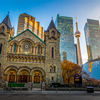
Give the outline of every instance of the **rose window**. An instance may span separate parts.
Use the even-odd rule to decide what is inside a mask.
[[[27,43],[24,43],[22,47],[23,51],[27,52],[31,50],[31,46],[32,47],[30,42],[25,42]]]

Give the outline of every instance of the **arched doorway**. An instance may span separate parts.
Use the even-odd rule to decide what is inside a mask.
[[[31,71],[30,73],[31,77],[29,78],[31,78],[31,82],[33,83],[37,83],[46,82],[44,81],[45,79],[45,72],[43,68],[38,67],[34,67]]]
[[[34,83],[40,83],[40,73],[39,72],[35,72],[34,77]]]
[[[27,83],[27,80],[28,76],[26,75],[20,75],[20,82],[25,83]]]
[[[29,72],[26,70],[21,70],[19,74],[19,82],[24,83],[30,82],[29,81]]]
[[[11,83],[15,82],[15,72],[14,71],[10,71],[9,78],[9,82],[11,82]]]
[[[17,82],[16,81],[16,72],[17,74],[16,70],[12,69],[9,69],[5,75],[6,75],[6,80],[4,81],[7,81],[11,83]]]

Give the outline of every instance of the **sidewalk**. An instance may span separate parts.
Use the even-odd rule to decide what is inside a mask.
[[[9,92],[11,91],[4,92],[3,89],[0,89],[0,94],[99,94],[100,96],[100,91],[94,91],[94,93],[87,93],[87,91],[42,91],[38,90],[26,91],[17,91]]]

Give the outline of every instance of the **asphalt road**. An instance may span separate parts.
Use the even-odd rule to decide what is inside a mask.
[[[0,100],[100,100],[100,94],[95,94],[89,93],[91,94],[76,94],[78,95],[74,94],[0,94]]]

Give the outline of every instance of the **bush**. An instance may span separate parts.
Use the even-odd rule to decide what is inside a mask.
[[[53,83],[51,84],[55,87],[60,87],[62,85],[59,83]]]

